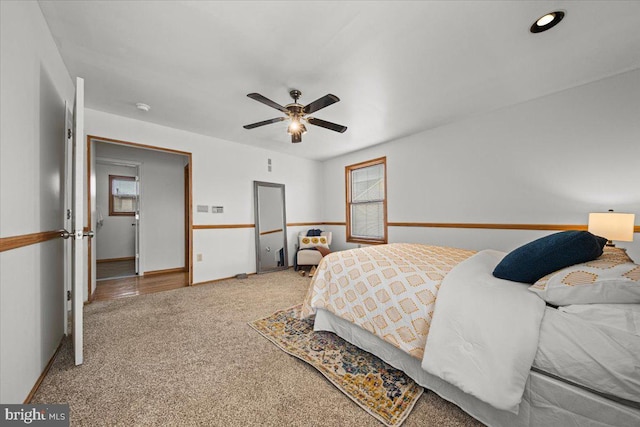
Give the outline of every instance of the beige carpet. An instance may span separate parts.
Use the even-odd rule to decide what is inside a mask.
[[[85,364],[79,367],[73,367],[70,343],[66,341],[51,370],[31,403],[70,403],[72,426],[197,426],[380,426],[378,422],[345,396],[312,367],[283,352],[255,332],[246,323],[302,301],[311,279],[289,271],[252,276],[244,280],[233,279],[226,281],[106,302],[95,302],[85,307]],[[452,404],[441,399],[428,391],[419,400],[404,426],[472,426],[481,425]]]

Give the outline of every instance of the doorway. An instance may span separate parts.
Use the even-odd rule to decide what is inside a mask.
[[[89,155],[88,179],[90,183],[89,199],[89,224],[98,229],[89,251],[89,301],[96,297],[97,286],[118,286],[120,294],[132,295],[154,292],[152,279],[174,274],[179,277],[183,287],[192,284],[192,240],[191,153],[89,135],[87,139],[87,148]],[[137,192],[127,190],[127,182],[117,184],[125,196],[117,209],[135,211],[137,201],[137,214],[114,218],[109,208],[109,198],[114,195],[113,184],[111,191],[104,183],[110,180],[124,180],[137,177]],[[105,249],[104,240],[108,220],[119,219],[123,225],[120,230],[122,234],[115,241],[126,248],[119,254]],[[119,278],[104,280],[103,273],[107,265],[117,272],[108,274]],[[100,196],[99,184],[107,197]],[[130,276],[132,263],[135,272]],[[129,200],[134,194],[138,200]],[[103,170],[111,167],[111,173]]]
[[[139,249],[140,191],[141,183],[139,179],[141,163],[97,157],[95,171],[96,193],[96,225],[95,229],[96,269],[96,281],[139,275],[140,269],[139,262],[140,256]]]

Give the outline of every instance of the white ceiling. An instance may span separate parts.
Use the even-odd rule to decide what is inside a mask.
[[[85,78],[86,107],[307,158],[322,160],[432,128],[640,67],[640,1],[536,1],[350,1],[259,1],[154,1],[40,1],[41,8],[71,75]],[[314,117],[349,126],[343,135],[310,124],[301,144],[292,144],[284,122],[245,131],[243,125],[281,116],[280,112],[245,96],[255,91],[282,105],[292,102],[288,93],[293,87],[302,91],[300,103],[306,104],[330,92],[342,100],[316,113]],[[539,17],[552,10],[565,10],[566,16],[559,25],[545,33],[531,34],[528,27]],[[151,104],[152,110],[145,114],[134,107],[137,102]]]

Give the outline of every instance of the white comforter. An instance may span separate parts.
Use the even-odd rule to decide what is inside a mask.
[[[546,305],[538,296],[528,291],[527,285],[495,278],[492,274],[493,269],[506,254],[491,250],[483,250],[457,265],[444,279],[436,301],[435,310],[425,348],[422,368],[496,408],[517,413],[529,372],[537,350],[540,326]]]

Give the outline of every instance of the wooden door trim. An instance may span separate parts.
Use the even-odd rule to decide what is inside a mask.
[[[102,137],[94,135],[87,135],[87,139],[93,140],[97,142],[102,142],[120,145],[135,147],[143,149],[147,149],[166,152],[176,154],[187,156],[191,159],[192,152],[181,151],[173,149],[150,145],[115,139]]]
[[[92,158],[91,141],[89,136],[87,136],[86,153],[87,182],[86,188],[87,200],[87,224],[84,228],[85,232],[91,229],[92,222],[91,209],[91,171],[92,173],[91,162]],[[92,284],[93,270],[92,266],[93,238],[87,238],[87,244],[88,256],[87,269],[88,273],[87,278],[87,300],[84,304],[92,302]]]
[[[193,285],[193,226],[192,197],[193,192],[192,183],[192,153],[173,149],[121,140],[93,135],[86,135],[87,155],[87,201],[88,209],[87,222],[90,228],[92,223],[91,208],[91,179],[92,167],[91,163],[92,157],[91,146],[92,142],[100,142],[133,147],[141,149],[146,149],[164,152],[186,156],[189,167],[189,202],[188,206],[189,214],[189,234],[184,238],[189,240],[189,261],[188,265],[189,286]],[[91,288],[92,282],[92,248],[91,239],[88,240],[88,256],[89,260],[88,267],[88,301],[92,300],[92,292]]]
[[[190,152],[188,155],[188,162],[185,168],[185,196],[187,223],[188,230],[185,236],[185,248],[187,252],[186,254],[185,267],[187,269],[189,286],[193,285],[193,211],[192,207],[193,203],[192,184],[192,157]]]

